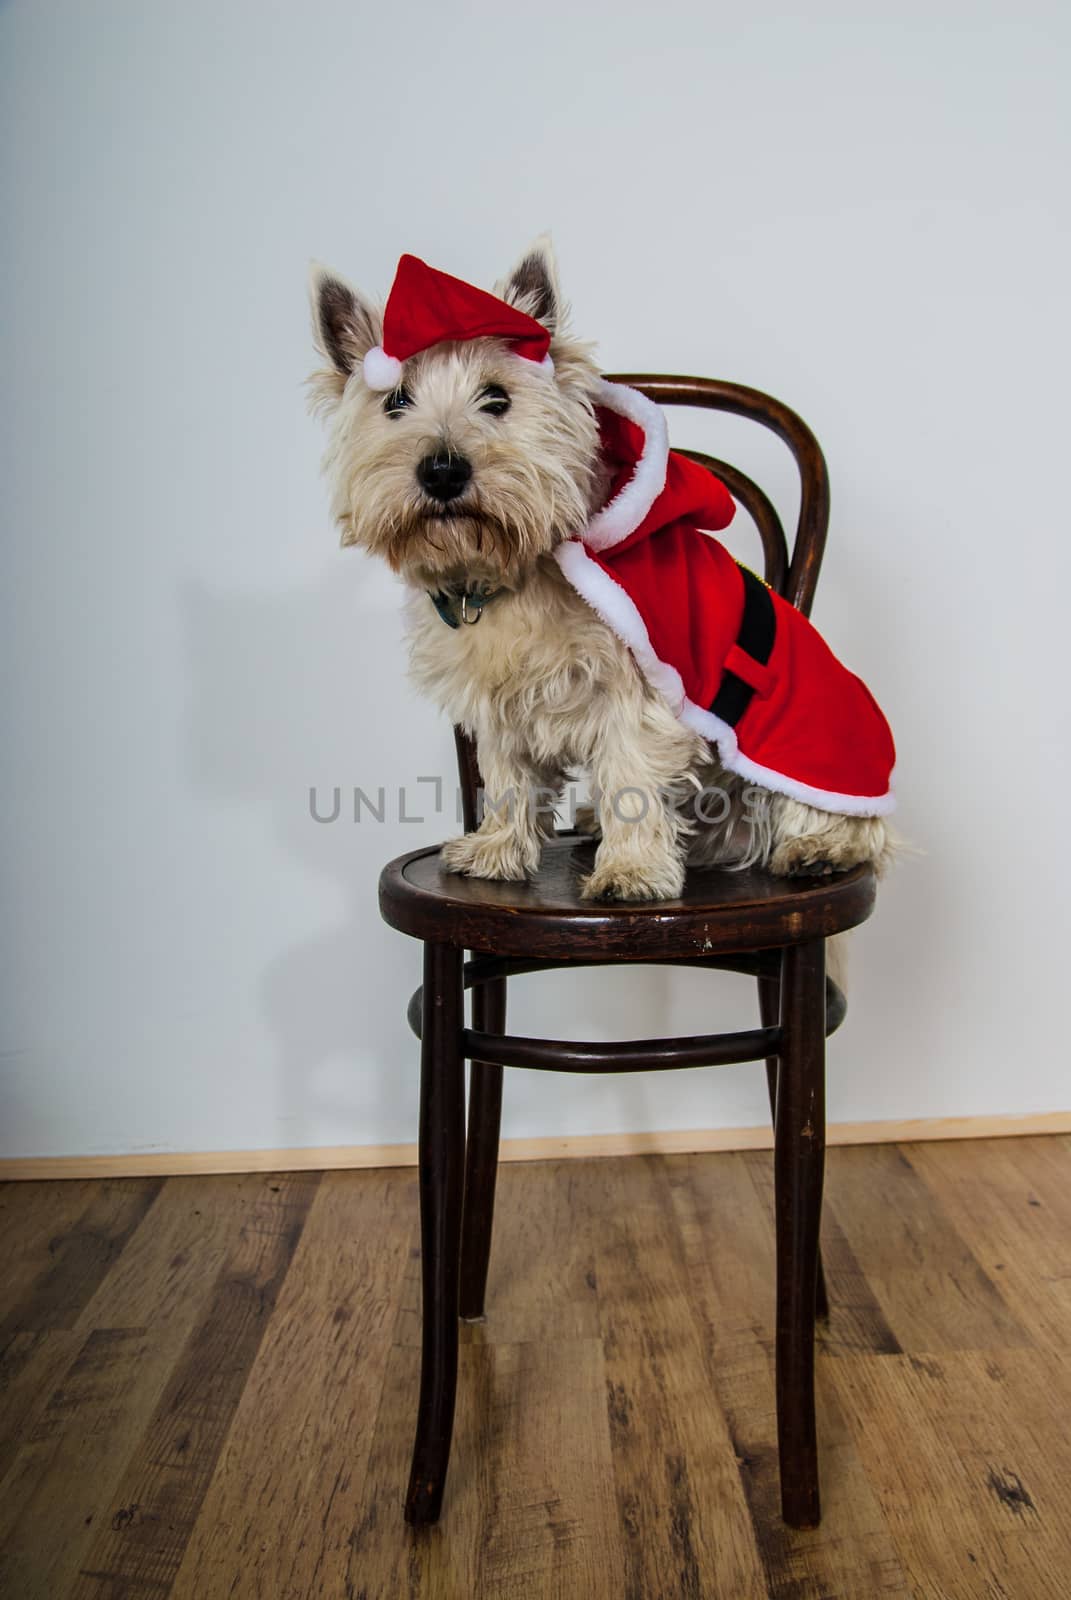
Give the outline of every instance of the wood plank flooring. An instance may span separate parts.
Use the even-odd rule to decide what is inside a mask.
[[[1071,1138],[1043,1137],[831,1150],[823,1238],[833,1315],[819,1333],[818,1388],[825,1521],[812,1533],[786,1531],[779,1520],[773,1382],[772,1160],[763,1152],[516,1164],[502,1168],[487,1324],[464,1327],[454,1455],[441,1525],[414,1535],[401,1522],[419,1367],[419,1249],[415,1176],[410,1169],[0,1185],[0,1600],[542,1600],[885,1600],[1059,1600],[1071,1590]]]

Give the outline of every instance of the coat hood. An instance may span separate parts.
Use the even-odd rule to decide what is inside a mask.
[[[667,424],[662,409],[637,390],[602,381],[596,405],[602,458],[611,471],[611,485],[605,502],[579,537],[588,550],[598,552],[629,547],[670,523],[686,518],[695,527],[717,531],[730,524],[736,507],[726,487],[706,468],[669,449]]]

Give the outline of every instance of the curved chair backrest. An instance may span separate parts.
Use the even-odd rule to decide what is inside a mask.
[[[766,583],[805,614],[810,613],[823,555],[829,520],[829,482],[825,460],[817,439],[799,415],[769,394],[737,383],[696,377],[643,374],[611,374],[608,380],[634,388],[661,405],[691,406],[727,412],[758,422],[775,433],[792,452],[800,477],[800,507],[791,553],[778,512],[764,492],[751,478],[727,462],[698,451],[684,450],[679,452],[708,467],[751,514],[763,544]],[[474,743],[459,728],[455,729],[465,829],[475,827],[479,773]]]
[[[829,515],[829,480],[823,453],[812,431],[794,411],[770,395],[744,385],[696,377],[637,374],[609,376],[609,381],[635,388],[659,404],[689,406],[728,412],[758,422],[775,433],[792,452],[800,477],[800,508],[791,555],[779,515],[761,488],[731,464],[697,451],[679,451],[712,470],[754,519],[763,544],[766,582],[806,615],[810,613],[825,545]]]

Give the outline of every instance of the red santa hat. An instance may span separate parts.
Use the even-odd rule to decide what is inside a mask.
[[[548,352],[551,334],[543,324],[492,294],[431,267],[411,254],[402,255],[384,312],[382,344],[372,347],[364,357],[363,374],[367,386],[378,391],[391,391],[401,382],[403,361],[441,342],[489,338],[504,339],[517,355],[553,372],[553,364]]]

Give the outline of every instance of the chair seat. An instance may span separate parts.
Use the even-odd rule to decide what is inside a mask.
[[[539,872],[530,883],[494,882],[451,874],[442,869],[440,847],[424,848],[393,860],[380,878],[380,910],[387,924],[413,937],[479,952],[520,957],[673,960],[779,947],[841,932],[866,920],[875,904],[876,883],[873,869],[866,865],[832,876],[786,879],[755,870],[690,869],[681,898],[637,904],[582,900],[579,883],[592,869],[595,846],[592,840],[562,836],[546,844]]]

